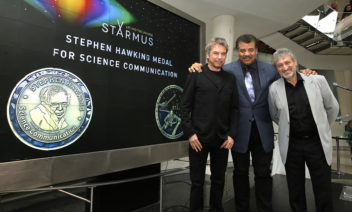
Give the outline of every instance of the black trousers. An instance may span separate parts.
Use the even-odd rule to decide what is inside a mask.
[[[225,174],[227,166],[228,156],[229,150],[225,149],[220,149],[220,146],[215,147],[211,147],[207,145],[202,144],[203,146],[202,150],[199,152],[194,151],[190,146],[189,149],[190,171],[191,186],[190,201],[190,211],[196,211],[203,212],[203,188],[205,177],[205,172],[208,153],[210,153],[211,184],[210,193],[210,211],[217,212],[217,211],[221,212],[223,211],[222,200],[225,181]]]
[[[236,212],[250,212],[250,190],[249,177],[250,155],[251,153],[255,177],[255,191],[256,195],[257,211],[264,212],[272,212],[272,182],[270,164],[271,166],[272,154],[274,152],[265,152],[262,146],[261,141],[257,127],[254,121],[252,124],[250,139],[247,153],[241,153],[232,151],[232,155],[234,164],[234,169],[233,182],[235,194]]]
[[[332,212],[332,199],[331,176],[331,167],[327,164],[319,136],[306,139],[300,139],[290,138],[287,158],[285,166],[287,182],[289,191],[289,199],[291,208],[293,212],[307,212],[305,189],[305,163],[306,163],[310,173],[315,200],[316,210],[318,212]]]

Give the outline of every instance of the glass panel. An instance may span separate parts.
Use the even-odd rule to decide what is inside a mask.
[[[328,6],[326,6],[324,11],[324,6],[320,6],[320,7],[313,11],[308,15],[305,16],[301,19],[303,20],[318,31],[324,34],[333,40],[333,45],[342,46],[347,46],[352,45],[352,14],[348,16],[341,20],[337,18],[342,16],[341,11],[340,13],[336,11]]]

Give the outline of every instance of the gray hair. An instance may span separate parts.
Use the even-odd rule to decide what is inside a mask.
[[[273,55],[273,63],[274,63],[280,58],[286,56],[290,56],[293,61],[297,60],[296,59],[296,56],[294,54],[290,49],[284,48],[280,48],[276,50]]]
[[[216,45],[216,44],[224,46],[226,49],[226,53],[228,52],[228,48],[229,48],[227,43],[225,39],[220,37],[214,37],[216,38],[212,38],[207,44],[205,48],[205,52],[207,53],[211,53],[210,52],[214,45]]]

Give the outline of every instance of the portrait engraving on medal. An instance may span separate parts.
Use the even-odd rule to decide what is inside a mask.
[[[73,143],[82,135],[89,125],[92,115],[93,108],[91,96],[85,84],[75,75],[63,69],[51,68],[45,68],[33,72],[24,77],[17,85],[10,96],[7,109],[8,120],[11,128],[17,138],[25,144],[33,148],[41,150],[53,150],[65,147]]]

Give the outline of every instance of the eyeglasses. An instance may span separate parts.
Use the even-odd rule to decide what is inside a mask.
[[[51,102],[50,107],[56,108],[60,108],[67,107],[68,106],[68,102],[61,102],[59,103],[52,103]]]

